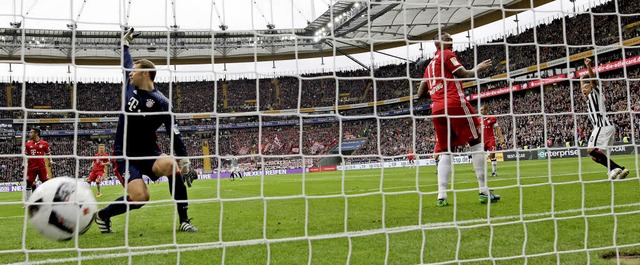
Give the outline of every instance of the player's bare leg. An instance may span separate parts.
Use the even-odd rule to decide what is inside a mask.
[[[196,232],[199,230],[191,224],[188,215],[188,205],[187,201],[188,199],[187,190],[181,172],[176,170],[175,160],[164,155],[162,157],[157,159],[153,165],[153,171],[156,176],[167,176],[169,183],[169,189],[170,193],[177,202],[177,210],[180,222],[180,230],[186,232]]]
[[[606,154],[597,148],[590,148],[586,151],[592,156],[592,160],[602,165],[607,168],[609,172],[608,175],[611,180],[622,179],[626,178],[629,174],[629,170],[622,166],[621,166],[606,156]]]
[[[97,192],[96,197],[100,197],[102,196],[101,191],[101,182],[100,180],[96,180]]]

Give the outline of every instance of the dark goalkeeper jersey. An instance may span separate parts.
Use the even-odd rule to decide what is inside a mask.
[[[169,100],[159,90],[155,89],[151,91],[140,90],[130,84],[129,76],[126,70],[125,75],[126,88],[125,97],[125,113],[119,116],[114,147],[115,155],[138,156],[151,156],[155,155],[160,151],[157,141],[156,131],[164,124],[168,136],[173,135],[174,138],[173,143],[174,154],[178,156],[187,156],[186,148],[181,138],[180,133],[177,128],[172,126],[172,119],[169,110]],[[128,47],[124,46],[124,66],[127,70],[133,68],[133,62]],[[126,145],[122,144],[125,142],[126,137]]]

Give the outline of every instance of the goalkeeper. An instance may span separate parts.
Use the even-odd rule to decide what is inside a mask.
[[[126,156],[126,159],[119,158],[114,160],[114,172],[124,186],[125,177],[127,182],[126,188],[128,196],[122,196],[105,208],[97,212],[94,220],[102,233],[112,233],[110,217],[119,215],[131,210],[141,208],[149,199],[149,192],[142,176],[146,175],[154,181],[163,176],[169,177],[169,191],[177,201],[177,210],[180,220],[180,230],[186,232],[196,232],[197,228],[191,225],[188,215],[187,190],[184,183],[183,174],[186,179],[187,185],[191,186],[191,181],[198,176],[190,167],[190,162],[186,157],[179,160],[180,171],[177,171],[175,160],[160,151],[157,141],[156,131],[163,123],[168,137],[173,136],[173,148],[177,157],[184,157],[188,155],[180,134],[176,127],[172,125],[172,118],[169,112],[169,100],[159,90],[154,87],[154,80],[156,73],[154,64],[147,60],[133,61],[129,51],[129,44],[134,39],[133,28],[130,28],[123,38],[123,62],[126,73],[125,114],[120,114],[118,122],[114,147],[114,156]],[[123,200],[133,202],[128,207]],[[151,113],[146,115],[141,115],[137,113]]]

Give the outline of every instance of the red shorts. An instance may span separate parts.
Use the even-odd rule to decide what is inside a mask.
[[[484,151],[491,152],[493,152],[497,150],[496,145],[495,139],[494,141],[484,142]]]
[[[91,182],[102,182],[104,179],[103,174],[104,176],[104,170],[100,170],[102,171],[92,171],[89,176],[88,180]]]
[[[456,146],[462,146],[474,139],[478,139],[480,136],[480,132],[478,128],[480,125],[480,119],[476,116],[470,116],[476,114],[475,110],[468,102],[462,107],[451,107],[447,108],[446,116],[434,117],[436,116],[445,114],[445,109],[433,112],[432,115],[434,116],[433,121],[437,139],[436,148],[439,152],[445,150],[451,151],[446,144],[450,144],[451,147]]]
[[[408,160],[411,161],[415,160],[414,159],[414,156],[410,155],[412,156],[408,156]]]
[[[48,180],[48,175],[46,167],[45,168],[29,169],[28,167],[27,172],[27,179],[29,182],[33,182],[36,180],[36,176],[38,177],[40,181],[44,182]]]

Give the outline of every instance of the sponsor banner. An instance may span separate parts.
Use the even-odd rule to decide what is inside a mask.
[[[502,152],[503,157],[504,161],[505,161],[528,160],[537,159],[537,155],[536,157],[533,156],[533,152],[529,150],[523,150],[521,151],[508,151]]]
[[[524,89],[526,89],[526,87],[524,88],[520,85],[516,85],[514,86],[495,89],[484,91],[478,94],[473,94],[467,97],[468,100],[475,100],[479,98],[486,98],[509,93],[512,91],[518,91]]]
[[[589,50],[591,51],[587,51],[576,54],[570,55],[569,60],[572,61],[580,60],[585,58],[593,56],[593,50]]]
[[[357,149],[365,143],[367,139],[356,139],[354,140],[342,140],[341,146],[339,143],[330,151],[333,153],[337,153],[341,151],[352,151]]]
[[[495,155],[495,160],[499,162],[504,161],[503,153],[499,152],[493,152]],[[489,156],[486,157],[486,162],[491,162],[491,160]]]
[[[561,82],[565,80],[566,80],[567,76],[566,74],[562,74],[558,75],[543,79],[539,80],[534,80],[527,83],[528,88],[533,88],[538,87],[542,85],[546,85]]]
[[[602,64],[596,67],[593,68],[594,72],[596,72],[600,73],[614,70],[622,68],[626,66],[631,66],[640,64],[640,56],[636,56],[634,57],[626,58],[623,62],[622,60],[614,62]],[[588,71],[586,69],[582,69],[577,71],[572,75],[572,77],[577,78],[579,78],[585,75],[588,75]]]
[[[510,73],[512,76],[519,75],[527,73],[527,68],[521,68],[523,69],[513,70],[515,71],[510,71]]]
[[[18,182],[0,182],[0,187],[5,186],[9,186],[20,185],[20,183]]]
[[[580,153],[580,150],[576,149],[568,149],[552,150],[540,149],[538,150],[537,151],[537,155],[538,159],[555,158],[563,158],[574,157],[578,157]]]
[[[635,46],[639,44],[640,44],[640,37],[635,37],[635,38],[623,41],[623,46]]]
[[[629,29],[637,26],[640,26],[640,21],[636,21],[636,22],[631,23],[624,26],[625,29]]]
[[[524,84],[501,88],[494,89],[482,92],[479,94],[473,94],[466,96],[467,100],[475,100],[479,98],[486,98],[506,94],[517,91],[525,90],[537,87],[541,85],[547,85],[562,82],[569,78],[579,78],[588,74],[587,69],[582,69],[568,75],[562,74],[539,80],[534,80]],[[600,73],[620,69],[626,66],[640,65],[640,56],[634,56],[636,57],[631,57],[624,60],[603,64],[594,68],[594,72],[598,72]]]
[[[503,152],[504,161],[529,160],[545,159],[550,158],[554,159],[559,158],[590,157],[588,153],[586,148],[577,149],[573,148],[564,148],[560,149],[544,149],[532,150],[510,151]],[[631,146],[620,145],[616,145],[609,148],[610,154],[614,155],[635,154],[635,148]]]
[[[616,45],[602,46],[596,47],[596,52],[597,54],[606,53],[615,50],[620,49],[619,45],[615,44]]]
[[[11,119],[0,119],[0,139],[8,139],[14,137],[13,124]]]
[[[362,170],[369,169],[390,168],[407,167],[412,165],[405,160],[401,161],[393,161],[378,163],[354,164],[349,165],[337,166],[337,170]],[[431,158],[427,159],[422,159],[414,160],[415,165],[420,166],[431,166],[436,165],[435,159]],[[463,156],[453,156],[453,164],[465,164],[470,163],[469,157],[465,155]]]
[[[303,168],[295,168],[293,169],[282,169],[274,170],[254,171],[240,172],[244,176],[280,175],[287,174],[299,174],[307,171]],[[230,174],[229,172],[222,172],[224,173],[203,174],[199,175],[197,179],[206,179],[225,178],[229,178]],[[20,191],[24,190],[24,186],[20,185],[17,183],[12,183],[17,185],[5,186],[0,186],[0,192],[9,192]],[[101,186],[106,186],[121,185],[117,179],[109,179],[101,182]],[[166,182],[169,180],[165,177],[159,178],[159,182]],[[91,186],[95,186],[95,183],[91,183]],[[145,181],[149,180],[145,177],[144,177]],[[78,179],[81,181],[83,179]]]
[[[334,171],[338,171],[337,166],[324,166],[320,167],[312,167],[307,170],[310,172],[319,172]]]
[[[558,59],[552,60],[546,63],[548,63],[548,65],[552,66],[566,63],[567,62],[566,58],[562,58]]]
[[[26,188],[23,186],[1,186],[0,188],[0,192],[11,192],[22,191]]]

